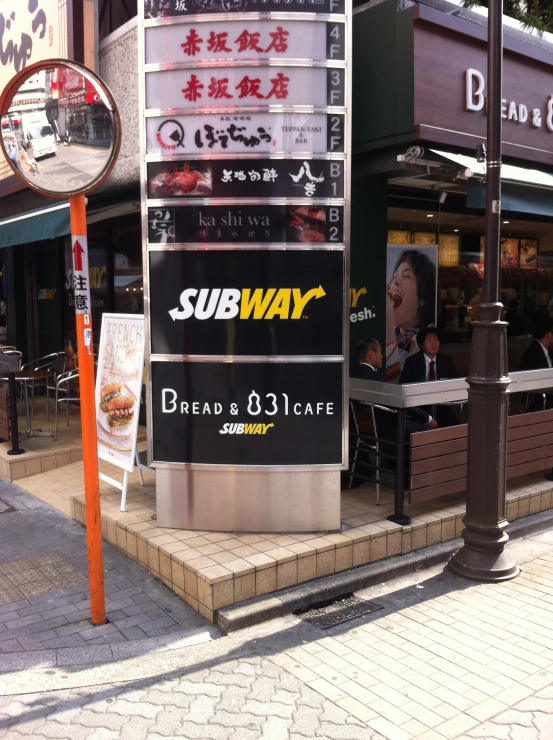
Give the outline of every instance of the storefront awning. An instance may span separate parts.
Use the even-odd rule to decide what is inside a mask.
[[[0,248],[6,247],[59,237],[70,233],[69,202],[63,202],[54,206],[33,211],[0,221]]]
[[[553,217],[553,175],[536,169],[528,169],[502,163],[501,175],[502,179],[501,211]],[[466,206],[471,209],[485,209],[485,188],[481,181],[485,176],[485,163],[468,156],[435,150],[430,151],[457,164],[471,171],[471,175],[467,183],[467,195]]]
[[[551,190],[540,187],[523,186],[515,183],[502,183],[501,212],[511,212],[549,217],[553,217],[553,199]],[[484,185],[476,181],[468,181],[466,205],[471,209],[484,209],[486,197]]]
[[[0,248],[24,244],[58,237],[70,234],[69,201],[63,201],[56,205],[19,214],[11,218],[0,220]],[[96,210],[91,206],[87,214],[87,225],[108,219],[140,212],[140,202],[134,200],[100,206]]]
[[[553,175],[534,169],[529,169],[502,163],[501,172],[502,181],[508,181],[514,183],[530,185],[536,187],[553,188]],[[479,162],[476,158],[465,155],[451,153],[432,149],[431,151],[441,157],[449,160],[471,171],[473,176],[485,178],[486,168],[486,162]]]

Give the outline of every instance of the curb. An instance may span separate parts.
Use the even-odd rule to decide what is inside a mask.
[[[462,537],[453,540],[422,549],[413,553],[395,556],[377,563],[369,564],[303,584],[285,589],[235,605],[223,608],[215,612],[215,622],[226,635],[232,632],[259,624],[266,621],[291,614],[295,610],[309,607],[319,602],[335,598],[418,571],[427,569],[445,562],[463,545]],[[513,521],[508,527],[507,531],[511,540],[523,539],[535,533],[553,528],[553,509]]]

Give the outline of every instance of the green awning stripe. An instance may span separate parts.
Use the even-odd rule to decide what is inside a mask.
[[[62,207],[55,210],[43,209],[25,214],[25,217],[17,217],[13,219],[6,219],[0,222],[0,248],[30,243],[37,241],[56,238],[70,233],[70,224],[69,207]]]
[[[553,195],[551,189],[502,182],[501,207],[502,212],[514,212],[525,214],[553,217]],[[471,209],[485,209],[485,188],[482,184],[469,180],[468,184],[466,206]]]

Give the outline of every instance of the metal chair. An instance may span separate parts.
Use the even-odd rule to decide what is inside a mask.
[[[22,352],[15,349],[6,349],[1,352],[2,359],[7,358],[19,358],[18,364],[15,360],[10,361],[10,365],[14,367],[17,365],[17,371],[21,370]]]
[[[70,403],[80,403],[79,373],[78,370],[70,370],[59,375],[55,384],[55,395],[54,399],[55,403],[54,436],[54,440],[57,440],[58,424],[58,412],[59,404],[66,402],[67,406],[67,417],[66,425],[69,425]]]
[[[30,362],[26,363],[21,366],[22,370],[28,369],[37,370],[54,370],[54,379],[61,373],[65,371],[66,353],[62,351],[48,354]],[[31,383],[31,411],[32,419],[34,419],[34,409],[35,387],[43,385],[46,389],[47,404],[47,420],[49,420],[49,409],[48,390],[49,378],[41,378],[31,381],[25,381]]]
[[[52,365],[48,368],[53,370],[53,378],[46,378],[46,407],[47,421],[49,421],[50,395],[51,390],[55,395],[57,379],[66,372],[68,372],[66,367],[67,363],[67,356],[65,352],[57,352]]]
[[[355,401],[350,398],[350,408],[355,431],[356,439],[355,447],[351,464],[349,484],[348,489],[352,487],[353,479],[358,461],[359,454],[363,449],[373,451],[376,462],[375,468],[376,490],[376,504],[380,506],[380,440],[376,422],[375,409],[394,414],[398,413],[394,410],[380,405],[367,402]]]

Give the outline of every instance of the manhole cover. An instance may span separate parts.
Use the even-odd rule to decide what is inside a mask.
[[[0,499],[0,514],[13,512],[17,510],[9,504],[4,501]]]
[[[310,608],[307,610],[299,610],[293,613],[301,619],[321,629],[328,629],[339,624],[352,620],[369,613],[382,609],[383,607],[373,602],[363,600],[357,597],[352,595],[334,600],[323,605]]]

